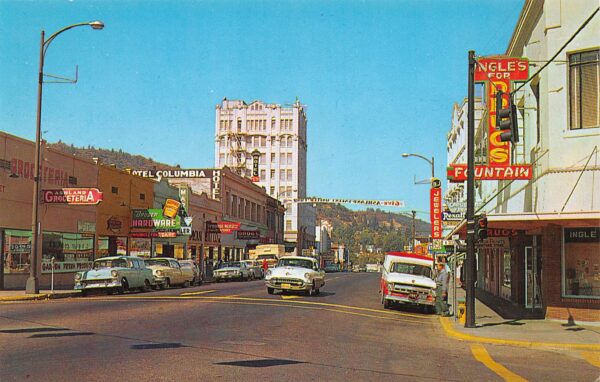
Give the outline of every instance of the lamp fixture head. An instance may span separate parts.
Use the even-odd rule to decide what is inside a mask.
[[[405,158],[409,156],[409,154],[407,153],[403,153],[402,156],[403,157]]]
[[[98,30],[102,30],[104,27],[104,23],[101,21],[97,20],[95,21],[89,23],[89,24],[93,29]]]

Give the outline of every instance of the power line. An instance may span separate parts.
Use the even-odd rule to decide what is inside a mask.
[[[600,8],[599,6],[578,29],[567,41],[552,57],[549,61],[548,61],[533,75],[529,79],[524,82],[511,93],[515,93],[525,86],[529,82],[532,80],[543,70],[552,62],[555,60],[555,59],[566,47],[587,25],[598,12]]]

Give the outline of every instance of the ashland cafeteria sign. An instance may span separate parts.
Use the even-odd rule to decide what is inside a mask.
[[[475,180],[530,180],[532,177],[532,167],[529,163],[524,165],[496,166],[491,166],[479,165],[475,166],[475,171],[474,176]],[[447,177],[450,182],[463,182],[467,180],[468,166],[464,164],[451,164],[447,169]]]
[[[95,205],[103,200],[103,193],[96,188],[61,188],[63,189],[42,190],[43,200],[44,203],[78,205]]]

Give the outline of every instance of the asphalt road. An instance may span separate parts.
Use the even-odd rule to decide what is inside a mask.
[[[328,275],[321,295],[313,297],[298,295],[268,295],[262,281],[210,284],[192,288],[109,296],[103,295],[45,301],[2,303],[0,307],[0,381],[203,381],[221,380],[226,381],[490,381],[513,380],[550,381],[593,381],[600,376],[600,370],[569,351],[551,351],[466,343],[447,338],[436,317],[413,309],[384,310],[379,302],[377,273],[335,273]]]

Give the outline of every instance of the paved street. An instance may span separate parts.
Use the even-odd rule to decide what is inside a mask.
[[[210,284],[199,287],[113,296],[100,295],[84,298],[4,303],[0,305],[0,381],[135,380],[167,380],[190,381],[209,380],[338,381],[395,380],[494,381],[499,380],[564,381],[568,380],[595,381],[600,375],[600,370],[576,351],[538,350],[455,341],[446,336],[437,317],[408,309],[383,310],[378,299],[378,273],[328,273],[321,296],[311,297],[296,295],[267,295],[262,281]]]

